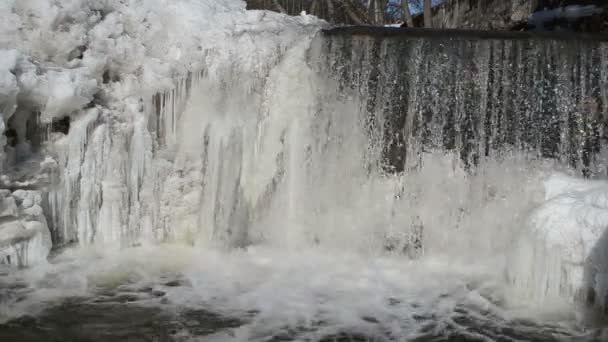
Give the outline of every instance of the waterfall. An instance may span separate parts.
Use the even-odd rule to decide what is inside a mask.
[[[63,241],[77,237],[80,242],[93,242],[105,230],[117,229],[102,239],[129,245],[142,239],[142,221],[163,241],[184,227],[163,213],[162,206],[180,206],[165,196],[178,195],[193,215],[190,229],[205,229],[210,236],[240,229],[244,239],[250,229],[255,230],[265,212],[280,211],[292,217],[285,222],[298,224],[315,218],[313,213],[353,200],[355,183],[391,197],[402,195],[405,190],[402,180],[424,168],[424,159],[434,155],[458,156],[449,162],[465,177],[475,177],[486,162],[501,163],[504,158],[517,158],[521,164],[553,160],[555,164],[593,176],[606,174],[603,147],[605,115],[607,107],[605,45],[584,41],[517,40],[449,38],[441,39],[361,37],[331,33],[314,38],[310,49],[306,40],[279,59],[251,70],[232,65],[214,75],[204,70],[179,79],[174,90],[155,95],[137,106],[146,114],[128,125],[104,121],[104,115],[94,110],[83,114],[71,130],[64,156],[67,174],[54,194],[63,203],[56,203]],[[398,178],[401,185],[390,185],[392,194],[376,188]],[[316,200],[319,207],[309,212],[301,206]],[[228,228],[235,219],[241,228]],[[333,196],[335,203],[323,203]],[[112,209],[103,207],[123,203]]]
[[[555,159],[562,165],[572,167],[587,175],[606,176],[605,155],[602,150],[605,137],[608,100],[606,87],[607,75],[606,43],[590,40],[560,40],[522,35],[490,35],[484,39],[464,32],[460,34],[413,33],[384,37],[380,34],[357,35],[348,30],[335,29],[328,32],[329,37],[320,48],[331,62],[321,67],[324,72],[339,73],[343,86],[363,94],[367,99],[366,106],[374,126],[381,127],[386,166],[400,172],[410,164],[404,157],[411,153],[418,155],[420,151],[408,152],[411,148],[449,150],[458,153],[466,165],[476,164],[480,158],[497,156],[506,150],[521,151],[535,158]]]
[[[50,195],[58,242],[74,241],[117,248],[151,243],[178,242],[205,248],[233,248],[262,245],[291,250],[317,249],[370,254],[403,254],[411,258],[442,255],[471,262],[485,257],[506,268],[510,251],[524,233],[527,215],[542,203],[542,179],[552,169],[595,177],[606,174],[604,140],[608,74],[605,44],[592,41],[532,39],[472,39],[466,36],[433,37],[356,35],[334,30],[300,38],[291,48],[277,51],[258,50],[257,62],[210,57],[208,67],[178,79],[174,88],[128,106],[134,113],[132,122],[115,121],[111,112],[84,111],[57,152],[63,171]],[[515,282],[524,270],[515,268]],[[577,289],[567,288],[565,295],[572,296]]]
[[[607,175],[605,140],[608,108],[608,43],[588,37],[578,40],[542,35],[428,31],[357,28],[321,30],[323,24],[308,17],[294,18],[263,12],[245,12],[237,1],[221,11],[239,13],[238,21],[226,14],[214,23],[223,27],[181,45],[171,41],[179,30],[161,38],[171,42],[151,52],[153,62],[137,67],[116,58],[106,65],[89,64],[64,83],[67,95],[51,102],[53,111],[40,104],[5,127],[32,125],[30,118],[44,118],[45,140],[33,155],[47,157],[43,164],[50,169],[48,183],[38,192],[2,192],[2,203],[11,217],[26,217],[29,225],[2,232],[29,230],[21,241],[0,236],[0,240],[26,250],[29,238],[37,259],[43,259],[49,248],[47,225],[55,247],[76,243],[84,250],[97,247],[112,255],[163,245],[189,246],[192,250],[251,256],[252,260],[233,264],[257,267],[267,262],[254,257],[258,247],[280,260],[280,255],[329,255],[354,265],[368,265],[359,260],[395,260],[395,264],[433,265],[438,259],[448,265],[473,265],[514,287],[504,301],[571,302],[591,287],[599,297],[606,296],[605,267],[600,260],[586,265],[587,259],[601,260],[604,223],[608,223],[603,177]],[[25,84],[31,74],[47,72],[29,61],[15,61],[15,84]],[[65,109],[70,129],[61,135],[51,128]],[[177,61],[170,67],[157,61],[164,52]],[[391,273],[404,269],[394,266],[383,277],[404,280]],[[195,50],[185,62],[178,57],[189,49]],[[469,285],[452,282],[454,293]],[[569,237],[583,235],[579,247]],[[213,0],[198,4],[215,9]],[[157,46],[148,42],[140,52]],[[283,266],[279,271],[288,274],[292,268]],[[414,276],[425,273],[413,267]],[[373,266],[366,276],[374,278]]]

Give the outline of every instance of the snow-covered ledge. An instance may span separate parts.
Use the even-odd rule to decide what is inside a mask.
[[[555,173],[544,182],[545,201],[528,216],[521,239],[517,240],[513,253],[509,259],[508,276],[517,291],[529,300],[545,306],[560,303],[572,304],[572,302],[587,303],[605,312],[608,308],[608,181],[591,181]]]

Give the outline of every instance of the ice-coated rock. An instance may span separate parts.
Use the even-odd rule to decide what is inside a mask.
[[[34,221],[25,222],[17,220],[0,224],[0,263],[8,264],[14,266],[23,267],[30,266],[45,262],[52,246],[49,230],[45,223]]]
[[[517,291],[523,292],[525,298],[542,302],[561,300],[570,301],[574,299],[584,300],[605,310],[608,298],[608,197],[608,181],[592,181],[571,177],[561,174],[556,174],[549,177],[544,184],[546,201],[531,213],[526,223],[527,229],[517,241],[509,265],[509,276]]]

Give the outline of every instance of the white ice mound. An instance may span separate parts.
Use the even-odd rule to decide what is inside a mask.
[[[47,100],[41,115],[42,122],[51,122],[53,118],[69,114],[80,109],[90,102],[97,91],[97,80],[91,79],[86,68],[81,69],[54,71],[49,71],[41,82],[46,88]]]
[[[47,224],[42,212],[41,204],[42,200],[39,192],[33,191],[18,190],[12,193],[7,190],[0,190],[0,263],[14,266],[25,267],[45,262],[52,246],[50,234]]]
[[[588,301],[603,305],[603,301],[598,303],[599,298],[606,298],[608,283],[608,259],[605,254],[608,249],[608,238],[604,235],[608,233],[608,181],[590,181],[555,173],[544,181],[545,202],[531,213],[526,224],[526,231],[515,247],[509,266],[509,275],[518,291],[524,292],[524,298],[541,302],[560,300],[571,301],[576,298],[581,299],[586,296]]]
[[[18,90],[17,80],[12,71],[16,66],[19,55],[17,51],[13,50],[0,50],[0,115],[3,117],[12,115],[17,106],[17,98]]]

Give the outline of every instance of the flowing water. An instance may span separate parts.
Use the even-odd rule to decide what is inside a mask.
[[[344,34],[336,31],[304,38],[291,48],[244,56],[235,51],[210,53],[208,66],[181,79],[173,91],[141,100],[142,118],[124,123],[97,109],[84,110],[56,151],[61,169],[46,200],[55,244],[78,241],[80,248],[67,248],[50,257],[50,264],[20,271],[0,270],[1,341],[289,341],[602,341],[608,337],[568,299],[576,289],[567,289],[555,296],[549,289],[532,292],[517,286],[528,274],[513,255],[527,227],[528,214],[543,202],[543,179],[556,172],[599,177],[606,174],[603,145],[605,116],[608,111],[608,58],[605,44],[593,41],[475,39],[459,37],[387,37]]]

